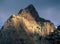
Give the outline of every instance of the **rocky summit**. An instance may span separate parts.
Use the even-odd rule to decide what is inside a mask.
[[[53,23],[50,21],[40,17],[40,18],[38,12],[36,11],[35,7],[31,4],[25,8],[20,10],[18,14],[14,14],[10,16],[10,18],[4,24],[2,27],[0,31],[0,44],[53,44],[56,41],[53,41],[53,39],[51,40],[49,39],[49,36],[51,39],[52,37],[50,37],[55,31],[56,29]],[[53,36],[54,37],[54,36]]]

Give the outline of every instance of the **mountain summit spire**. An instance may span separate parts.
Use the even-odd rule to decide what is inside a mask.
[[[35,10],[36,11],[34,6],[31,4],[29,5],[24,9]]]
[[[38,13],[35,8],[31,3],[30,5],[29,5],[25,8],[20,10],[18,14],[21,14],[23,10],[28,10],[29,12],[32,16],[33,18],[34,16],[35,20],[39,19],[39,17]]]

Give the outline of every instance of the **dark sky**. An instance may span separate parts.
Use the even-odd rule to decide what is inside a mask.
[[[50,21],[52,22],[56,25],[59,25],[60,23],[60,0],[0,0],[0,28],[8,18],[13,14],[17,14],[18,13],[20,9],[24,8],[30,4],[33,4],[38,12],[40,16],[40,17],[44,18],[48,20],[52,20]]]

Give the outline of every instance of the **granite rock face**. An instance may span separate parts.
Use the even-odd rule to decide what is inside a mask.
[[[47,20],[46,20],[43,18],[39,17],[38,13],[34,7],[33,5],[30,5],[24,9],[21,9],[18,14],[11,15],[9,19],[5,22],[1,29],[0,34],[0,44],[53,44],[49,42],[50,41],[46,39],[45,40],[46,36],[48,36],[53,33],[56,29],[54,25],[51,21]]]

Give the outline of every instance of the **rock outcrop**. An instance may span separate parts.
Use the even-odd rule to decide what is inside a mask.
[[[58,28],[56,29],[60,30],[60,25],[56,27]]]
[[[18,14],[11,15],[11,16],[5,23],[2,27],[1,29],[0,36],[0,44],[52,44],[47,40],[44,38],[48,35],[49,35],[54,32],[55,28],[56,29],[54,25],[51,21],[43,19],[44,18],[39,17],[39,16],[36,10],[33,5],[30,5],[24,9],[21,9]]]

